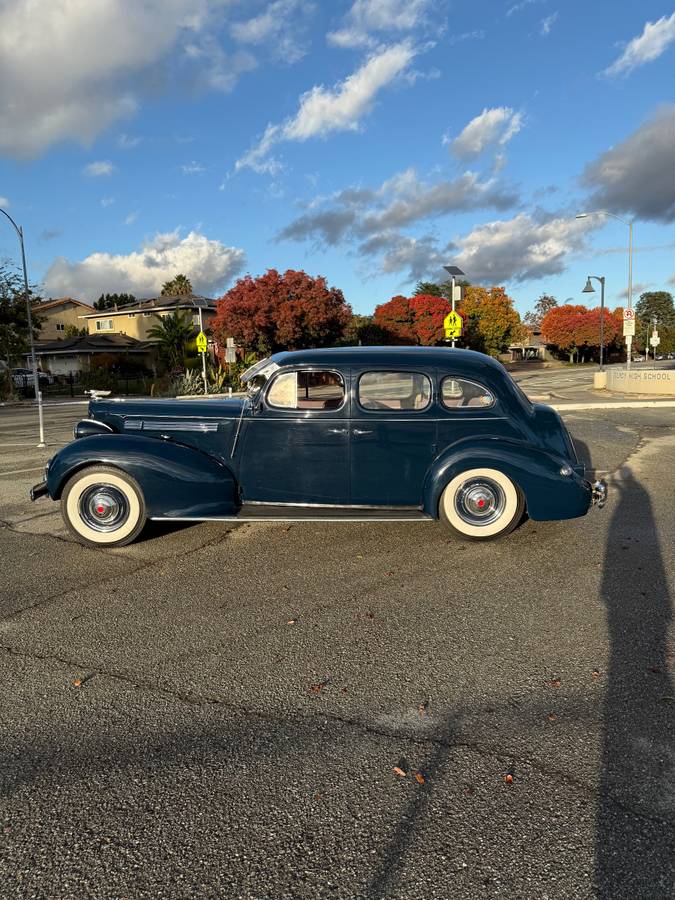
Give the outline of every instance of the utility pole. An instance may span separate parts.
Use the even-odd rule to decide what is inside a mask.
[[[25,301],[27,312],[27,320],[31,357],[31,361],[35,398],[38,410],[39,440],[37,447],[41,449],[45,448],[42,397],[42,393],[40,389],[35,352],[32,321],[32,314],[30,302],[30,293],[28,281],[23,230],[5,210],[0,208],[0,212],[7,218],[13,227],[19,239],[22,263]]]

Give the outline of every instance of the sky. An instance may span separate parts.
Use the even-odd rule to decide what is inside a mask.
[[[660,0],[309,0],[0,0],[0,204],[24,228],[30,280],[41,284],[46,296],[73,296],[90,304],[104,291],[154,296],[166,280],[183,271],[199,293],[217,298],[242,275],[301,268],[342,289],[355,312],[366,314],[398,293],[412,295],[417,280],[443,280],[443,264],[457,265],[473,284],[504,285],[522,314],[546,291],[562,302],[588,303],[581,290],[588,275],[606,276],[608,306],[626,303],[628,220],[634,220],[634,300],[643,290],[675,289],[675,3]],[[0,221],[0,258],[17,262],[17,241]],[[583,211],[612,213],[624,222],[603,214],[574,218]]]

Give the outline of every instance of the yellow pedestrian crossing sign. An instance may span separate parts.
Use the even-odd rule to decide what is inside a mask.
[[[196,339],[196,346],[199,353],[204,353],[207,351],[207,347],[208,343],[206,334],[201,330]]]
[[[445,338],[448,339],[455,339],[461,336],[463,325],[463,320],[461,315],[455,311],[451,311],[445,318],[443,323]]]

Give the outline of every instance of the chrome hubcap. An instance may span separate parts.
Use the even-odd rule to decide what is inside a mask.
[[[490,524],[499,518],[503,512],[505,505],[505,495],[500,485],[490,479],[476,479],[464,483],[457,492],[455,500],[455,506],[457,513],[463,521],[476,526],[484,526]]]
[[[100,532],[110,532],[120,528],[129,516],[129,507],[127,499],[122,491],[112,485],[101,484],[90,487],[84,491],[79,501],[79,511],[81,519],[88,527]]]

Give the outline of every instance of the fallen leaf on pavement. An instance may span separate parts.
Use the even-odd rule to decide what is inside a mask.
[[[414,775],[416,781],[422,786],[425,782],[425,777],[420,772],[416,772]]]
[[[504,776],[504,781],[508,784],[512,784],[513,782],[513,775],[509,773]]]
[[[296,624],[297,620],[295,619],[289,619],[286,624],[290,626]]]
[[[592,676],[595,677],[599,677],[600,675],[601,674],[599,669],[598,668],[594,668],[592,672]]]
[[[547,718],[549,722],[555,722],[557,719],[557,715],[553,713],[550,713]]]
[[[407,773],[401,768],[399,766],[395,766],[394,768],[393,766],[393,771],[397,776],[402,777],[406,777]]]
[[[551,677],[550,684],[552,687],[556,688],[560,687],[561,683],[561,679],[556,676],[552,678]]]
[[[72,683],[74,687],[80,687],[90,680],[95,677],[95,673],[91,673],[86,675],[79,678],[74,679]]]
[[[320,693],[327,684],[327,681],[316,683],[310,686],[311,691],[315,693]]]

